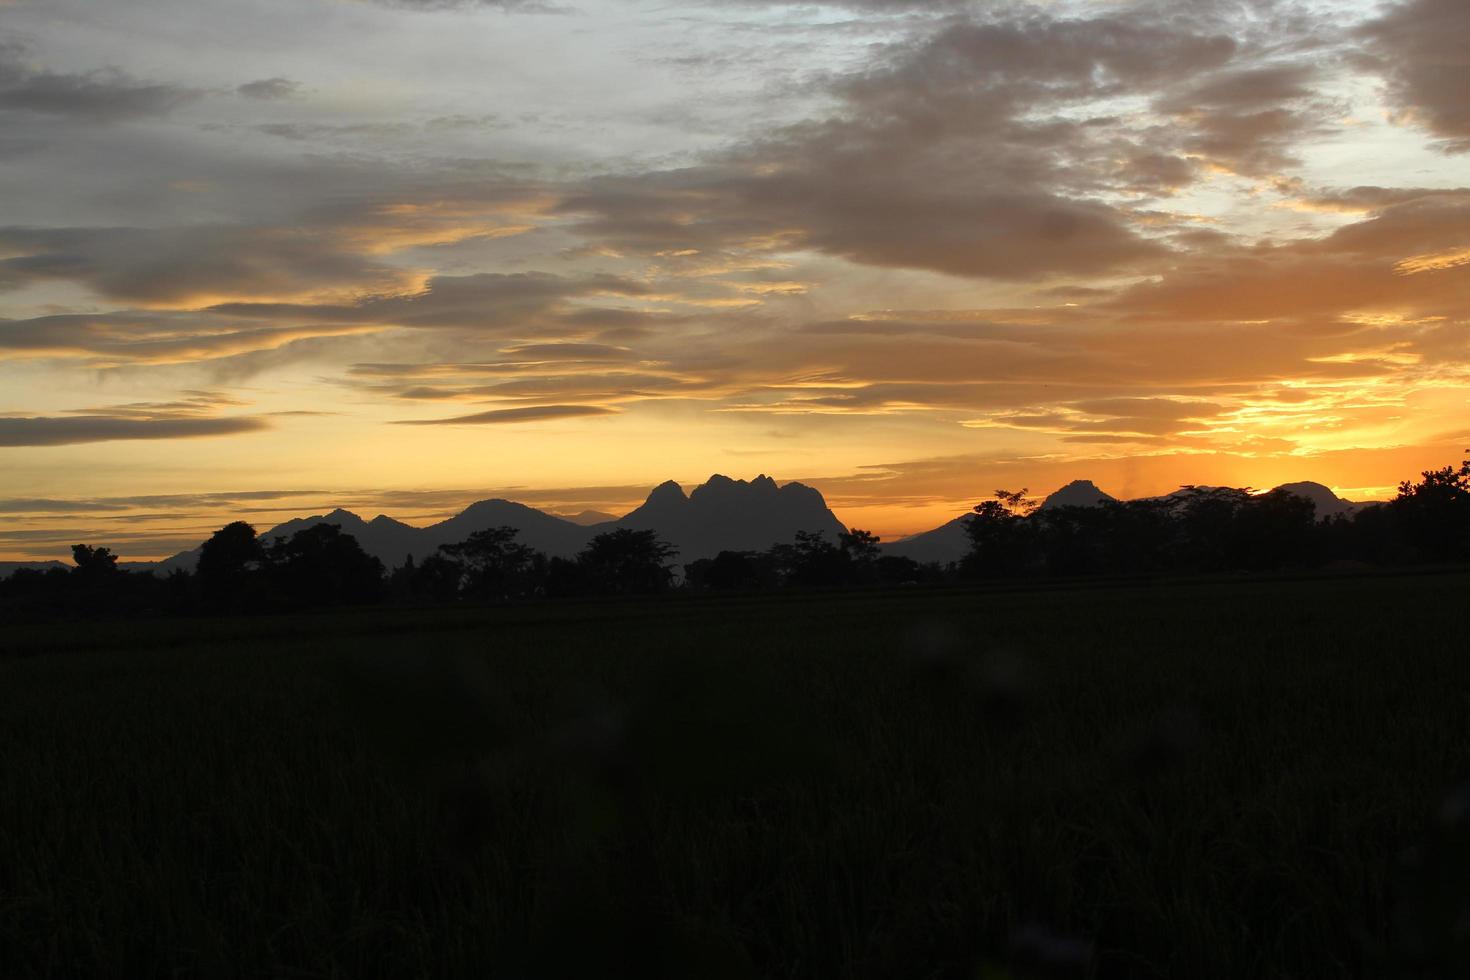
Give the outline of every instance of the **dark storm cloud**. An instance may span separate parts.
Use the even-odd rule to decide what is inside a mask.
[[[269,427],[263,420],[246,417],[218,418],[181,417],[141,418],[130,416],[79,415],[62,417],[0,417],[0,447],[41,447],[124,440],[163,440],[223,436],[259,431]]]
[[[56,73],[31,69],[26,62],[27,51],[19,44],[0,42],[0,109],[79,118],[96,122],[113,122],[167,114],[177,108],[202,97],[203,91],[176,85],[141,81],[115,68],[105,68],[83,73]]]
[[[1368,63],[1388,80],[1390,96],[1409,121],[1418,123],[1445,140],[1444,148],[1456,152],[1470,151],[1470,5],[1461,0],[1412,0],[1392,6],[1386,15],[1364,26],[1358,34],[1368,43]]]
[[[616,410],[604,407],[580,405],[547,405],[532,407],[494,410],[451,418],[401,421],[395,424],[408,425],[468,425],[509,424],[570,418],[604,416],[617,414]]]

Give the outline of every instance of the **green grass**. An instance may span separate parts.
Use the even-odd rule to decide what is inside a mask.
[[[9,631],[0,660],[0,975],[680,977],[1355,977],[1456,975],[1470,895],[1470,803],[1453,796],[1470,760],[1470,658],[1465,657],[1467,575],[1441,575],[996,593],[955,591],[571,605],[500,610],[385,610],[273,619],[112,623]]]

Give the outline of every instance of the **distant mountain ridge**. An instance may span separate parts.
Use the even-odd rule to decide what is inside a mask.
[[[965,530],[966,514],[936,528],[882,546],[886,554],[910,558],[922,563],[933,562],[947,563],[960,560],[969,552],[970,542]],[[1369,505],[1340,498],[1329,487],[1313,482],[1299,482],[1279,486],[1273,489],[1289,492],[1313,502],[1318,520],[1330,517],[1351,515]],[[1047,496],[1036,510],[1043,511],[1066,507],[1091,507],[1120,501],[1099,488],[1091,480],[1076,480]],[[1185,492],[1181,490],[1165,496],[1176,497]]]
[[[711,557],[724,550],[763,551],[776,544],[793,541],[798,531],[825,532],[831,541],[846,530],[817,490],[799,483],[780,485],[764,474],[749,482],[716,474],[688,494],[671,480],[653,489],[644,503],[624,517],[590,524],[555,516],[516,502],[500,499],[479,501],[449,519],[419,529],[381,514],[369,521],[341,508],[324,515],[293,519],[263,532],[260,539],[270,543],[321,523],[337,525],[389,568],[400,566],[410,556],[420,560],[434,553],[443,545],[462,542],[476,532],[506,525],[518,529],[518,541],[550,556],[570,558],[583,549],[596,535],[618,529],[652,530],[678,550],[678,564]],[[192,570],[197,564],[200,548],[194,548],[159,563],[159,571]]]
[[[320,523],[337,524],[389,568],[400,566],[409,555],[419,560],[436,552],[441,545],[461,542],[477,531],[506,525],[518,529],[520,542],[552,556],[572,557],[598,534],[624,527],[653,531],[680,550],[676,560],[681,564],[713,556],[721,551],[762,551],[777,543],[791,543],[798,531],[821,532],[834,542],[846,529],[816,489],[797,482],[781,485],[764,474],[749,482],[715,474],[688,493],[673,480],[652,489],[644,503],[620,519],[590,511],[566,518],[504,499],[480,500],[453,517],[425,527],[416,527],[381,514],[367,521],[346,509],[290,520],[261,533],[267,543]],[[961,559],[969,550],[964,514],[938,527],[881,545],[885,554],[944,564]],[[1296,482],[1277,487],[1313,501],[1318,518],[1352,514],[1369,505],[1340,498],[1329,487],[1313,482]],[[1095,506],[1117,500],[1088,480],[1075,480],[1044,498],[1039,511],[1068,506]],[[165,572],[175,569],[192,570],[198,562],[199,546],[159,562],[121,562],[119,568]],[[22,568],[70,567],[69,563],[40,561],[0,562],[0,578]]]

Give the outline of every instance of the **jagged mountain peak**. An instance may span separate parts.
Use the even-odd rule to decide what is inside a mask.
[[[690,494],[690,501],[708,502],[716,500],[728,501],[741,500],[748,500],[773,496],[779,492],[777,482],[763,474],[751,481],[739,480],[720,474],[713,474],[702,484],[694,489]]]

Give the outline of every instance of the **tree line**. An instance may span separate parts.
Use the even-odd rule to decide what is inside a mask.
[[[163,575],[121,571],[110,548],[74,545],[72,569],[19,570],[0,583],[0,611],[60,616],[135,614],[240,613],[340,606],[523,602],[573,597],[825,589],[1059,578],[1275,571],[1333,566],[1386,566],[1470,562],[1470,460],[1401,483],[1395,499],[1319,520],[1313,502],[1280,489],[1259,495],[1246,489],[1189,487],[1166,498],[1039,509],[1020,491],[998,491],[966,517],[969,552],[957,563],[925,563],[882,553],[877,536],[854,527],[833,542],[822,533],[804,533],[764,551],[728,551],[678,566],[676,550],[652,531],[621,529],[598,535],[574,558],[550,557],[520,542],[515,528],[494,527],[389,570],[337,525],[320,523],[275,540],[264,541],[250,524],[236,521],[218,530],[202,547],[196,569]]]

